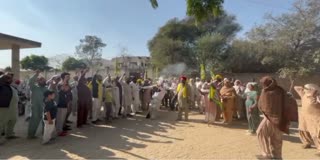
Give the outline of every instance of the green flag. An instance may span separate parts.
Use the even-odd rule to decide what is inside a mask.
[[[200,67],[200,72],[201,80],[205,80],[206,78],[205,68],[204,64],[201,64]]]

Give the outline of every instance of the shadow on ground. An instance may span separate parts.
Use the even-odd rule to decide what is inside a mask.
[[[44,159],[50,157],[50,159],[94,159],[101,158],[106,159],[110,158],[115,159],[115,151],[126,153],[137,159],[149,159],[147,158],[129,151],[135,148],[143,148],[148,147],[143,143],[173,143],[173,141],[182,141],[183,139],[166,135],[164,135],[168,129],[175,129],[176,125],[184,125],[186,124],[177,122],[173,119],[167,119],[164,121],[160,121],[163,116],[175,117],[173,112],[167,112],[165,111],[160,113],[159,118],[160,120],[146,120],[141,114],[133,118],[115,120],[113,123],[107,125],[103,124],[97,125],[88,125],[80,129],[74,129],[67,137],[58,137],[51,145],[41,145],[41,139],[28,140],[24,138],[26,134],[27,127],[27,123],[22,120],[17,124],[22,132],[17,132],[17,135],[22,136],[20,139],[9,141],[4,145],[0,147],[0,159],[10,159],[8,158],[16,159],[20,158],[35,159]],[[166,141],[159,141],[151,139],[155,136],[161,137]]]
[[[132,150],[136,148],[146,148],[148,143],[157,143],[174,144],[175,141],[183,141],[184,139],[177,137],[171,137],[168,133],[169,130],[173,130],[177,127],[194,127],[194,123],[200,123],[205,124],[202,119],[191,119],[187,122],[183,121],[176,121],[176,112],[161,111],[158,120],[146,120],[143,115],[138,115],[133,118],[115,120],[112,124],[88,125],[80,129],[75,129],[66,137],[60,137],[55,140],[53,144],[43,146],[40,139],[29,140],[22,138],[15,140],[9,141],[4,145],[0,147],[0,159],[45,159],[49,157],[53,159],[116,159],[116,152],[120,152],[130,156],[130,159],[149,159],[149,157],[143,157],[148,154],[141,155],[135,154]],[[227,125],[216,123],[212,126],[234,129],[247,130],[247,125],[246,121],[234,121],[232,125]],[[27,129],[27,123],[21,119],[17,125],[17,135],[25,137]],[[298,137],[284,135],[284,140],[296,143],[301,143]],[[161,137],[161,141],[157,140],[153,137]],[[291,131],[295,132],[295,124]],[[193,112],[192,114],[198,114]]]

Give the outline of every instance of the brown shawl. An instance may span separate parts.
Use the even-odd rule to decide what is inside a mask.
[[[229,83],[227,83],[221,88],[220,93],[222,96],[235,96],[235,90],[231,84],[232,83],[227,82]]]
[[[276,81],[272,77],[266,76],[267,77],[263,77],[260,81],[263,87],[259,100],[258,104],[259,108],[268,119],[272,123],[277,126],[279,130],[283,131],[285,133],[289,134],[289,124],[288,115],[285,114],[285,105],[287,100],[286,95],[284,89],[277,85]]]

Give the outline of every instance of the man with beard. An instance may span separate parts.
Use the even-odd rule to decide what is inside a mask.
[[[0,75],[0,131],[6,130],[5,131],[5,135],[7,139],[10,139],[17,138],[14,134],[14,127],[16,123],[17,117],[17,110],[19,97],[18,96],[18,91],[11,86],[9,85],[11,84],[13,80],[13,76],[10,74]],[[1,134],[0,136],[0,145],[4,143],[5,141],[2,136]]]
[[[264,118],[260,124],[257,130],[257,134],[260,147],[262,151],[262,155],[257,158],[278,159],[282,159],[282,145],[283,141],[282,136],[283,132],[289,135],[289,124],[290,122],[288,117],[288,113],[290,113],[286,109],[287,102],[286,93],[283,88],[277,85],[276,81],[272,77],[266,76],[261,79],[261,84],[263,88],[258,102],[258,106],[260,110],[264,115]]]
[[[30,88],[31,92],[31,104],[32,114],[29,122],[28,131],[28,138],[35,138],[35,135],[39,125],[42,120],[44,104],[43,105],[44,96],[44,92],[48,90],[46,87],[46,81],[44,77],[39,77],[40,72],[38,69],[35,74],[30,78],[29,83]]]

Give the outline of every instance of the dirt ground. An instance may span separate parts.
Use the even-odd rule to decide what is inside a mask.
[[[18,139],[7,141],[6,145],[0,146],[0,159],[98,159],[254,159],[260,153],[256,136],[246,136],[246,131],[247,125],[245,121],[241,122],[236,122],[231,126],[225,126],[220,124],[214,125],[210,125],[203,123],[204,116],[194,112],[191,112],[190,121],[186,122],[182,121],[178,122],[175,121],[177,113],[173,112],[162,111],[158,120],[147,120],[141,116],[133,117],[135,118],[116,120],[110,125],[88,125],[81,129],[73,129],[67,137],[58,137],[53,144],[43,146],[40,139],[29,140],[25,138],[27,133],[27,123],[20,119],[16,128],[16,134],[22,137]],[[283,156],[284,159],[320,159],[315,155],[316,149],[302,149],[300,141],[297,134],[296,124],[292,124],[294,126],[291,130],[293,134],[289,136],[284,135]]]

